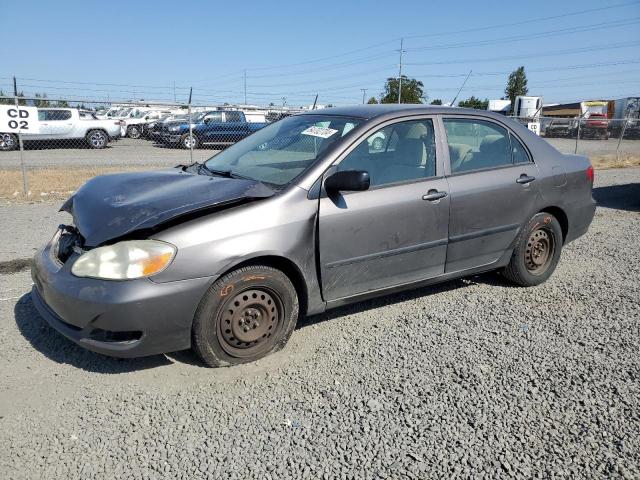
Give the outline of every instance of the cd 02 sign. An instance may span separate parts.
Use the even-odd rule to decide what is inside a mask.
[[[35,134],[39,133],[38,109],[35,107],[29,107],[21,106],[19,107],[3,105],[0,108],[0,132],[7,132],[27,134]]]

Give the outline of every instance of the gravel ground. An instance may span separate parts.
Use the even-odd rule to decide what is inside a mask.
[[[101,150],[93,150],[81,147],[73,148],[43,148],[36,146],[24,151],[25,164],[30,168],[61,166],[69,167],[92,166],[138,166],[143,165],[169,167],[190,162],[190,156],[189,151],[176,148],[167,148],[157,145],[150,141],[140,139],[136,140],[125,138],[111,144],[108,148]],[[615,155],[618,143],[618,139],[613,138],[608,140],[580,140],[578,147],[578,153],[591,156],[608,155]],[[20,166],[20,151],[0,152],[0,168],[16,168]],[[574,153],[575,145],[575,140],[563,138],[549,138],[549,142],[562,152],[567,153]],[[624,153],[640,155],[640,140],[626,139],[621,144],[620,151]],[[217,153],[217,150],[210,148],[194,149],[194,160],[203,161]]]
[[[0,276],[0,465],[3,478],[140,478],[506,478],[640,478],[640,259],[638,252],[640,229],[640,169],[598,171],[595,194],[600,204],[590,233],[565,248],[558,268],[547,284],[531,289],[513,288],[494,275],[483,275],[354,305],[304,320],[284,350],[254,364],[215,370],[203,368],[188,351],[136,360],[114,360],[82,350],[53,331],[37,316],[29,296],[30,281],[28,272]],[[13,252],[21,240],[7,242],[7,236],[25,240],[22,256],[29,255],[37,235],[39,244],[48,238],[39,231],[58,224],[53,208],[27,204],[13,221],[0,205],[2,224],[13,226],[11,235],[3,234],[0,249]]]

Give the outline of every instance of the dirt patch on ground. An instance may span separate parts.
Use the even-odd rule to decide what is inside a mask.
[[[28,258],[24,258],[20,259],[15,259],[7,261],[0,261],[0,274],[11,274],[26,270],[31,267],[32,259]]]

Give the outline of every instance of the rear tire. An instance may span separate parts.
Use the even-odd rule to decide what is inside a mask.
[[[95,149],[102,149],[106,147],[108,142],[108,135],[102,130],[92,130],[87,133],[85,139],[87,144],[90,148]]]
[[[0,151],[11,151],[17,149],[19,145],[19,141],[17,135],[10,133],[0,133]]]
[[[128,137],[134,139],[138,139],[142,136],[142,132],[140,127],[136,125],[132,125],[127,128],[127,132],[126,132]]]
[[[235,365],[254,361],[270,353],[282,349],[290,337],[296,325],[299,313],[299,303],[296,291],[290,280],[283,272],[271,267],[259,265],[240,268],[225,275],[216,281],[205,294],[196,311],[192,329],[192,349],[208,367],[217,367]]]
[[[519,236],[509,264],[501,271],[504,277],[516,284],[525,287],[538,285],[546,281],[554,271],[559,261],[563,239],[561,226],[554,216],[544,211],[533,216]]]

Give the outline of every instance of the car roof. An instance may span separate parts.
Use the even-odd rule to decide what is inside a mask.
[[[336,115],[356,117],[366,119],[371,119],[379,116],[396,114],[399,116],[405,116],[419,114],[470,114],[491,117],[496,117],[495,113],[485,110],[480,110],[457,107],[415,104],[363,104],[350,106],[326,108],[304,112],[303,115]]]

